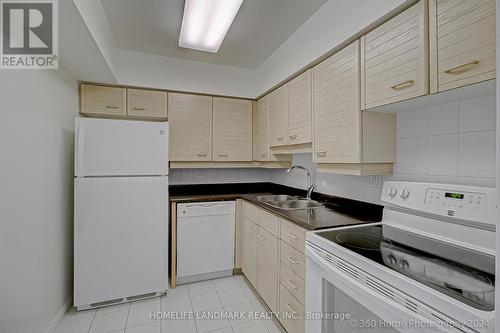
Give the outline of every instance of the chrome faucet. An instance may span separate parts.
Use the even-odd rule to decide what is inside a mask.
[[[315,187],[314,183],[313,185],[311,179],[311,175],[310,171],[306,168],[302,166],[298,165],[293,165],[293,166],[289,168],[286,172],[289,173],[294,169],[299,169],[303,170],[307,174],[308,180],[307,185],[308,187],[306,197],[307,199],[311,199],[311,197],[312,193],[315,188]]]

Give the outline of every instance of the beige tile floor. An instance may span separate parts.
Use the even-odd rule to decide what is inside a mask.
[[[65,314],[56,329],[56,333],[199,333],[283,333],[284,331],[275,319],[269,318],[266,308],[242,276],[234,276],[178,286],[176,289],[169,290],[166,296],[101,308],[96,310],[77,311],[72,308]],[[151,312],[168,313],[175,313],[180,319],[167,318],[151,318]],[[219,313],[233,314],[232,318],[208,318]]]

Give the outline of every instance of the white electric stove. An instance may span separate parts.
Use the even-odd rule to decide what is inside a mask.
[[[497,217],[496,189],[456,185],[403,182],[385,182],[381,199],[385,207],[382,222],[350,227],[322,230],[308,233],[306,247],[306,333],[399,332],[494,332],[495,256],[495,233]]]

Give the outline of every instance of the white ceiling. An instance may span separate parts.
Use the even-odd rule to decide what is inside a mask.
[[[101,0],[113,34],[117,47],[122,49],[162,56],[185,59],[236,67],[255,69],[299,28],[302,24],[328,0],[244,0],[242,5],[218,53],[212,54],[178,47],[178,41],[184,5],[184,0]]]

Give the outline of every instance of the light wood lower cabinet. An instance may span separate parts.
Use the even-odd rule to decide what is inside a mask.
[[[431,93],[443,91],[495,78],[496,74],[496,21],[496,6],[494,0],[470,0],[466,1],[450,0],[430,0],[430,32],[431,40],[430,56],[431,76]]]
[[[170,131],[170,161],[212,161],[212,97],[208,96],[174,93],[169,93],[168,96]]]
[[[243,222],[241,240],[241,257],[242,271],[250,282],[255,288],[272,312],[279,314],[278,319],[286,329],[288,333],[304,333],[304,323],[303,319],[305,294],[305,257],[304,250],[305,234],[307,230],[289,221],[284,220],[248,202],[243,200],[241,208]],[[293,315],[293,319],[286,318]]]
[[[278,291],[277,293],[278,283],[279,261],[278,262],[279,245],[279,241],[277,237],[268,232],[263,228],[259,228],[258,237],[258,276],[257,289],[259,293],[271,310],[271,311],[276,312],[278,311]]]
[[[257,239],[258,232],[258,228],[256,224],[244,216],[243,217],[242,233],[241,242],[241,267],[242,271],[253,286],[257,289],[258,285],[258,237]]]

